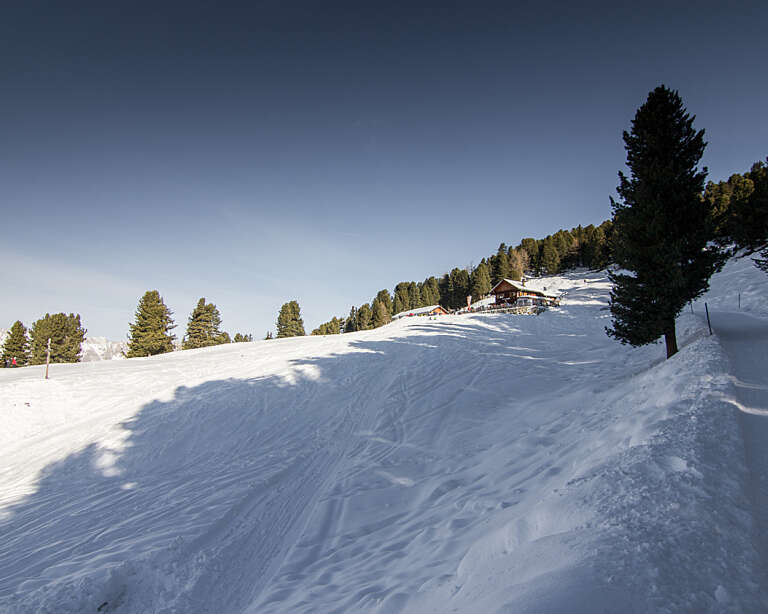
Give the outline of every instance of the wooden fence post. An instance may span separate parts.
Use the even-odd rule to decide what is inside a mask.
[[[51,342],[51,338],[48,338],[47,343],[47,353],[46,362],[45,379],[47,380],[49,377],[49,364],[50,360]]]
[[[705,307],[707,322],[709,330],[709,334],[712,335],[712,331],[709,313],[707,304],[705,301]]]

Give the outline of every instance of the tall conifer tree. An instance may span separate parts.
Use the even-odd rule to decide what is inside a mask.
[[[346,333],[357,332],[357,310],[355,306],[352,306],[349,314],[344,323],[344,332]]]
[[[422,301],[425,306],[430,306],[439,304],[441,302],[438,281],[433,275],[423,281],[421,293],[422,293]]]
[[[299,304],[295,299],[282,305],[277,321],[277,338],[281,338],[299,336],[303,336],[306,334],[304,329],[303,320],[301,317]]]
[[[356,329],[360,331],[363,330],[368,330],[373,328],[373,313],[369,304],[365,302],[357,311],[357,316]]]
[[[491,279],[489,274],[488,267],[484,259],[475,269],[470,277],[471,277],[471,296],[473,297],[473,301],[478,300],[489,293],[491,289]]]
[[[396,314],[410,309],[409,285],[408,282],[401,282],[396,285],[395,289],[392,312]]]
[[[552,275],[557,273],[560,268],[560,258],[554,238],[551,236],[547,236],[544,241],[541,248],[541,254],[540,261],[542,269],[548,274]]]
[[[506,245],[501,243],[493,260],[493,283],[494,285],[503,279],[510,277],[510,271],[509,262]]]
[[[409,309],[417,309],[423,306],[422,301],[420,290],[416,282],[410,282],[408,285],[408,295]]]
[[[27,330],[24,326],[21,321],[16,321],[12,326],[6,339],[2,347],[2,353],[0,360],[5,364],[11,365],[14,358],[16,361],[16,366],[25,366],[29,361],[29,353],[30,343],[27,334]]]
[[[383,301],[375,301],[373,309],[373,327],[377,328],[387,324],[391,321],[391,315],[387,309]]]
[[[709,243],[714,235],[714,222],[710,203],[701,197],[707,170],[697,169],[705,147],[704,130],[696,131],[678,93],[662,85],[651,92],[632,120],[632,130],[623,134],[630,177],[619,172],[618,201],[612,199],[615,233],[614,257],[617,265],[631,273],[609,273],[613,286],[610,308],[613,316],[613,326],[607,333],[622,342],[637,346],[651,343],[664,335],[668,359],[677,352],[675,319],[685,305],[706,291],[710,277],[723,262],[723,255]]]
[[[70,314],[58,313],[53,315],[48,314],[34,323],[31,330],[31,347],[30,364],[44,364],[46,360],[48,339],[51,338],[51,348],[50,363],[70,363],[79,362],[81,355],[81,346],[87,331],[82,327],[79,314]]]
[[[173,351],[173,343],[176,337],[170,332],[175,326],[170,309],[165,305],[157,289],[146,292],[140,300],[136,311],[134,323],[129,325],[129,333],[128,350],[126,354],[127,358],[149,356]]]
[[[232,342],[227,332],[220,331],[221,317],[218,309],[214,303],[206,303],[205,298],[200,298],[189,318],[185,338],[182,346],[184,350],[218,345]]]

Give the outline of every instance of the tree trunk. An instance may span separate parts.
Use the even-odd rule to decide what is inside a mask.
[[[667,355],[667,360],[676,353],[678,352],[678,348],[676,338],[675,324],[673,320],[666,330],[664,334],[665,338]]]

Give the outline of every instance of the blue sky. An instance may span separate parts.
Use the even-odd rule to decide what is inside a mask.
[[[245,4],[171,3],[30,2],[4,8],[0,28],[0,259],[0,328],[20,318],[27,326],[47,312],[79,312],[90,334],[123,340],[142,292],[157,288],[175,313],[181,335],[189,314],[201,295],[219,305],[225,330],[262,336],[273,328],[280,304],[296,298],[300,303],[307,331],[403,280],[417,280],[476,262],[499,246],[610,218],[610,202],[624,158],[622,134],[649,91],[661,83],[678,90],[709,143],[703,160],[713,180],[724,179],[768,155],[768,80],[766,74],[768,7],[762,2],[580,3],[454,2],[382,3],[266,1]]]

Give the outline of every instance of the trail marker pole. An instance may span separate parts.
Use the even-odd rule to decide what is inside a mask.
[[[739,291],[738,296],[738,308],[740,311],[741,298],[741,294]]]
[[[705,305],[706,317],[710,336],[712,335],[712,331],[709,314],[707,304],[705,301]]]
[[[45,380],[49,379],[49,364],[50,360],[51,342],[51,338],[48,338],[47,343],[47,354],[46,361]]]

